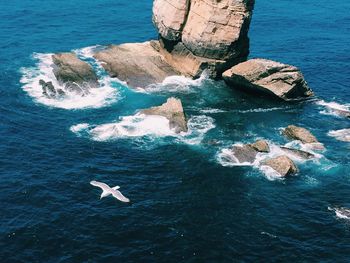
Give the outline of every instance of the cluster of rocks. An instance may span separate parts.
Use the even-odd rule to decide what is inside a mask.
[[[297,173],[298,169],[295,163],[287,156],[294,156],[301,159],[306,160],[312,159],[316,157],[313,153],[308,152],[301,150],[282,146],[278,148],[286,154],[271,158],[267,158],[263,161],[259,163],[259,165],[268,166],[274,170],[283,177]],[[261,153],[266,154],[270,152],[270,148],[268,142],[264,140],[259,140],[252,144],[238,145],[233,145],[230,149],[231,153],[234,157],[236,162],[243,164],[248,163],[253,164],[255,161],[258,154]],[[294,140],[298,140],[306,144],[315,144],[322,145],[310,132],[304,128],[291,125],[283,130],[283,134],[289,138]]]

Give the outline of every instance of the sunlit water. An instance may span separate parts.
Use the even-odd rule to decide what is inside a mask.
[[[126,0],[66,1],[13,0],[0,2],[0,112],[1,116],[0,135],[0,200],[1,204],[0,247],[1,262],[220,262],[244,261],[349,262],[350,221],[345,213],[350,206],[350,144],[339,140],[350,127],[349,120],[337,115],[336,110],[349,110],[350,56],[350,4],[345,1],[257,1],[251,31],[251,57],[261,57],[273,59],[300,67],[317,96],[313,100],[297,104],[288,104],[235,91],[223,83],[208,80],[204,74],[198,81],[178,76],[169,77],[165,81],[143,89],[130,89],[118,80],[112,80],[92,57],[93,51],[112,43],[137,42],[157,38],[151,22],[152,0],[132,2]],[[38,80],[55,81],[50,68],[52,62],[49,54],[72,50],[96,69],[101,87],[83,97],[73,94],[54,100],[43,97]],[[301,125],[310,129],[327,148],[324,152],[315,152],[317,159],[306,161],[290,156],[298,165],[300,173],[284,180],[260,163],[263,159],[281,154],[280,146],[287,145],[304,149],[307,146],[285,140],[280,129],[290,124]],[[172,95],[182,100],[189,122],[189,132],[177,134],[169,128],[167,118],[139,115],[138,110],[161,104]],[[249,143],[262,138],[268,140],[272,150],[269,155],[259,155],[255,163],[236,165],[228,149],[233,144]],[[112,198],[99,199],[100,191],[89,184],[91,180],[106,182],[111,186],[120,185],[124,195],[131,199],[131,204],[123,204]]]

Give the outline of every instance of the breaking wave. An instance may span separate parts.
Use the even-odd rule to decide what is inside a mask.
[[[333,211],[334,211],[337,218],[341,219],[350,220],[350,210],[349,208],[339,207],[338,208],[336,207],[334,208],[328,207],[328,210]]]
[[[350,105],[348,104],[340,104],[336,102],[327,102],[323,100],[320,100],[315,103],[318,105],[325,107],[325,109],[319,112],[321,113],[321,114],[337,116],[338,117],[340,117],[342,112],[346,113],[345,112],[350,114]]]
[[[328,135],[337,139],[337,140],[346,142],[350,142],[350,129],[342,129],[340,130],[335,130],[328,132]]]
[[[22,77],[20,81],[23,85],[22,88],[37,102],[47,106],[68,109],[100,108],[108,105],[118,100],[118,93],[116,89],[112,87],[112,80],[107,76],[102,76],[99,81],[100,87],[98,88],[93,88],[89,89],[89,92],[83,95],[67,89],[57,81],[53,73],[52,68],[53,63],[52,58],[52,54],[47,54],[35,53],[32,58],[37,61],[36,65],[33,67],[21,68]],[[43,93],[42,87],[39,83],[40,79],[46,82],[51,82],[56,89],[64,90],[65,95],[60,97],[52,98],[47,97]],[[82,54],[88,52],[83,50]]]

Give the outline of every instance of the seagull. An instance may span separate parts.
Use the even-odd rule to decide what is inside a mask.
[[[101,199],[110,195],[111,195],[117,199],[122,202],[130,202],[130,200],[124,196],[123,195],[123,194],[117,190],[121,188],[118,186],[112,187],[112,188],[107,185],[107,184],[100,182],[95,181],[91,181],[90,184],[97,187],[101,188],[103,192],[102,193],[100,199]]]

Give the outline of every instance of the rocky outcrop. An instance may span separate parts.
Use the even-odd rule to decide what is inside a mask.
[[[299,158],[304,159],[311,159],[315,158],[315,155],[311,153],[304,151],[296,149],[285,147],[282,146],[281,149],[282,150],[287,154],[293,155]]]
[[[188,128],[186,119],[181,101],[181,100],[174,98],[169,98],[166,103],[165,103],[161,105],[162,106],[154,107],[140,111],[141,114],[150,115],[155,115],[162,116],[168,119],[170,128],[175,130],[176,133],[184,132],[188,132]]]
[[[242,0],[238,1],[226,0],[154,0],[153,9],[153,21],[159,33],[161,42],[166,43],[161,47],[170,54],[167,57],[170,64],[183,74],[198,77],[201,71],[207,69],[211,77],[219,77],[225,70],[238,63],[246,60],[249,53],[249,45],[248,32],[255,0]],[[186,63],[191,62],[189,67]]]
[[[65,92],[61,89],[57,89],[57,91],[51,81],[47,82],[46,83],[43,79],[39,80],[39,84],[41,85],[43,91],[43,95],[49,98],[55,98],[58,96],[56,95],[61,96],[65,95]]]
[[[255,149],[248,145],[233,145],[231,148],[232,153],[237,160],[238,163],[252,163],[254,162],[258,152]]]
[[[98,87],[98,80],[96,75],[92,67],[87,63],[79,59],[75,54],[71,53],[60,53],[52,56],[54,67],[53,72],[57,80],[62,84],[64,84],[67,89],[76,91],[79,93],[85,93],[88,88],[94,88]]]
[[[116,45],[109,46],[107,49],[97,52],[94,56],[97,60],[101,61],[102,65],[111,77],[116,77],[122,81],[124,81],[130,86],[135,88],[139,87],[143,88],[151,84],[160,83],[167,77],[173,75],[177,75],[180,73],[169,65],[159,51],[160,47],[158,41],[151,41],[151,42]]]
[[[266,153],[270,152],[270,149],[268,144],[267,141],[263,140],[259,140],[254,143],[249,145],[251,147],[257,151],[260,152]]]
[[[284,129],[282,133],[287,137],[294,140],[298,140],[302,142],[303,143],[319,143],[315,136],[309,131],[307,129],[293,125],[289,125],[288,127]]]
[[[296,166],[292,160],[289,157],[285,156],[278,156],[280,157],[273,158],[266,161],[262,164],[270,167],[280,174],[283,177],[294,174],[298,172],[298,170]]]
[[[224,72],[223,77],[224,81],[231,86],[243,89],[249,92],[259,92],[277,97],[287,101],[292,100],[306,98],[312,96],[313,93],[307,84],[301,72],[296,67],[264,59],[252,59],[239,64]]]

